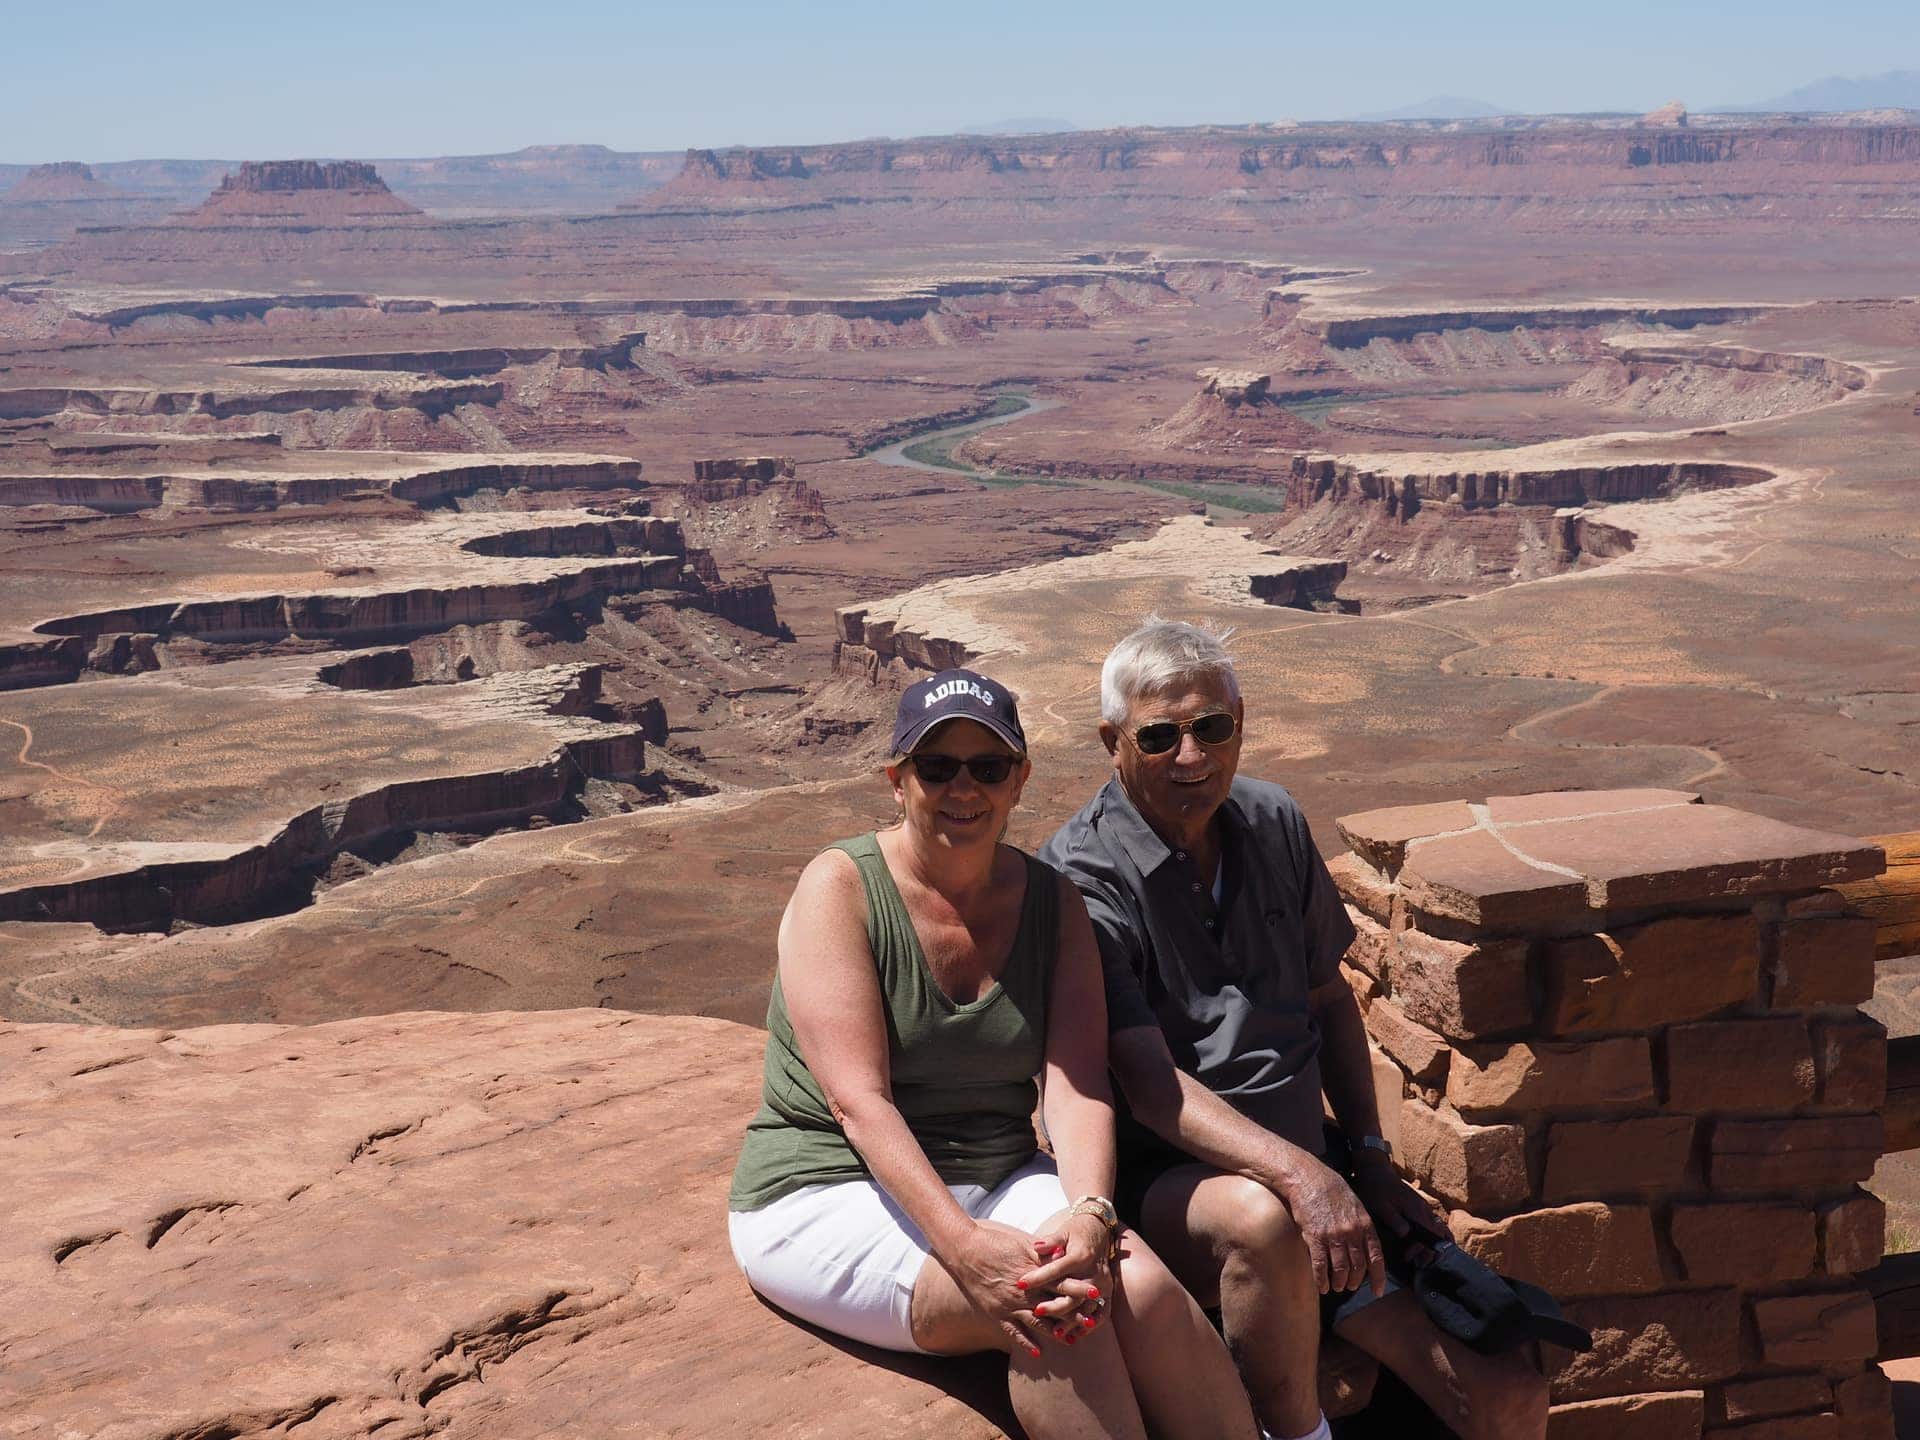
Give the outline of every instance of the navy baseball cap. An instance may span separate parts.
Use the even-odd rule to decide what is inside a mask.
[[[892,740],[892,754],[908,755],[933,728],[950,719],[968,719],[982,725],[1007,742],[1018,754],[1025,755],[1027,746],[1013,694],[993,680],[967,669],[949,669],[910,686],[900,697]]]

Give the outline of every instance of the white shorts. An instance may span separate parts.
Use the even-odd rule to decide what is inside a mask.
[[[930,1252],[922,1233],[877,1183],[860,1181],[806,1187],[755,1211],[729,1212],[729,1234],[735,1258],[755,1291],[798,1318],[849,1338],[890,1350],[922,1352],[911,1336],[910,1297]],[[988,1219],[1032,1233],[1069,1205],[1050,1158],[1041,1153],[991,1191],[979,1186],[948,1186],[960,1206],[974,1219]]]

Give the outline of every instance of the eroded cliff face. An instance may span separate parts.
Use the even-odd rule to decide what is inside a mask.
[[[1281,191],[1386,196],[1568,195],[1604,183],[1614,190],[1616,205],[1693,181],[1696,172],[1711,167],[1721,186],[1743,182],[1777,190],[1804,187],[1818,168],[1822,184],[1840,170],[1889,177],[1920,169],[1920,126],[1832,127],[1765,123],[1682,130],[1652,116],[1638,126],[1559,124],[1538,129],[1442,133],[1392,126],[1203,127],[1177,130],[1140,129],[992,139],[957,137],[786,148],[689,151],[680,175],[644,202],[658,208],[703,204],[757,206],[879,196],[1207,196]]]
[[[227,176],[201,206],[174,222],[183,225],[326,223],[353,225],[422,218],[421,210],[392,194],[373,166],[360,162],[287,161],[246,162]]]

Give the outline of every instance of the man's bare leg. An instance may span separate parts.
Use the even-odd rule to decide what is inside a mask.
[[[1321,1416],[1317,1392],[1320,1303],[1305,1242],[1284,1204],[1259,1183],[1197,1164],[1173,1168],[1152,1184],[1142,1205],[1141,1230],[1166,1264],[1203,1306],[1218,1302],[1225,1336],[1261,1421],[1274,1436],[1291,1437],[1311,1433]]]
[[[1403,1289],[1361,1309],[1338,1322],[1335,1333],[1372,1356],[1407,1383],[1447,1426],[1464,1440],[1543,1440],[1547,1430],[1548,1386],[1523,1351],[1496,1356],[1482,1355],[1435,1327],[1412,1294]]]

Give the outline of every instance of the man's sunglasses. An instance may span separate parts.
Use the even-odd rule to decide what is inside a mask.
[[[979,755],[963,759],[942,753],[916,753],[907,757],[922,782],[931,785],[943,785],[955,780],[963,764],[978,785],[995,786],[1004,782],[1018,762],[1016,757],[1000,754]]]
[[[1233,739],[1239,724],[1231,712],[1212,712],[1184,722],[1164,721],[1153,722],[1139,727],[1132,734],[1133,743],[1141,754],[1150,756],[1165,754],[1176,749],[1183,733],[1191,733],[1200,744],[1211,747],[1222,745]]]

